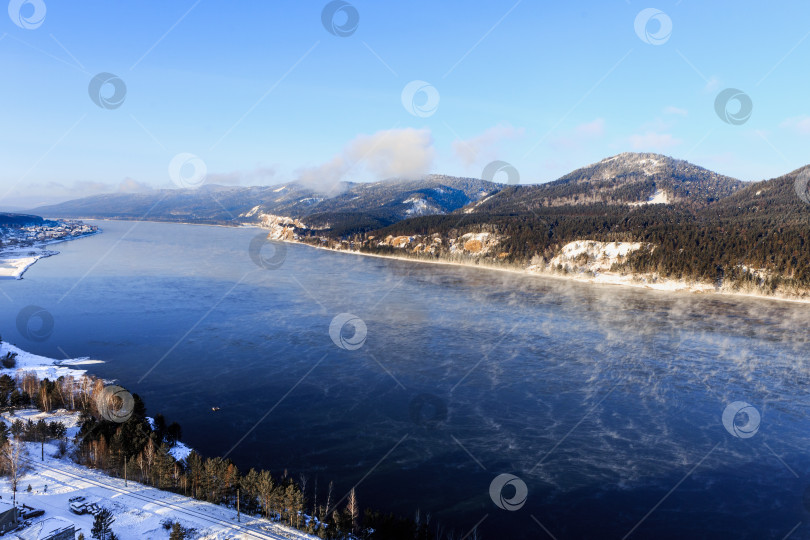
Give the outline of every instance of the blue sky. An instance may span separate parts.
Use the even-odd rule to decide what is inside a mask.
[[[12,0],[9,14],[0,23],[0,57],[5,83],[1,85],[0,206],[23,206],[103,192],[181,186],[168,170],[174,156],[190,152],[206,165],[206,182],[237,184],[274,184],[296,179],[368,181],[391,175],[413,176],[430,172],[479,177],[486,164],[496,159],[512,163],[525,183],[550,181],[578,167],[626,150],[666,153],[744,180],[770,178],[810,163],[810,36],[810,5],[805,1],[763,2],[629,1],[571,2],[352,2],[334,17],[338,29],[345,23],[345,12],[355,9],[360,21],[350,36],[332,35],[321,22],[326,2],[289,1],[225,3],[212,0],[132,3],[101,1]],[[751,117],[737,126],[723,121],[715,110],[715,98],[725,88],[737,88],[751,98]],[[127,85],[122,105],[109,110],[90,99],[88,85],[97,73],[112,73]],[[420,115],[426,93],[415,94],[416,116],[403,105],[402,91],[413,81],[426,81],[439,103]],[[651,19],[639,36],[634,24],[641,11],[652,6],[663,16]],[[660,20],[671,20],[671,33],[661,36]],[[197,179],[188,165],[183,178]],[[739,103],[731,101],[727,110],[734,114]]]

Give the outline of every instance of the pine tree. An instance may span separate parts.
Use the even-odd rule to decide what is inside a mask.
[[[93,526],[91,530],[91,536],[98,540],[115,540],[116,538],[111,527],[115,519],[112,513],[107,509],[103,507],[95,516]]]
[[[184,540],[188,538],[188,534],[184,527],[178,522],[174,522],[172,526],[170,535],[169,540]]]
[[[269,518],[272,510],[273,515],[276,509],[274,493],[276,486],[272,476],[269,471],[262,470],[259,474],[257,486],[260,500],[265,512],[265,517]]]

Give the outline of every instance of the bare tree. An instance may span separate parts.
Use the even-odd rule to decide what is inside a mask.
[[[318,489],[318,478],[316,474],[314,482],[313,497],[312,514],[313,518],[317,518],[319,514],[317,505]]]
[[[19,481],[28,469],[25,461],[27,454],[23,443],[19,440],[9,439],[0,450],[0,464],[2,467],[3,473],[9,476],[13,494],[13,504],[16,504],[16,493]]]
[[[92,401],[92,392],[93,382],[91,378],[86,375],[82,375],[79,384],[79,397],[82,410],[88,410]]]
[[[351,518],[352,533],[355,533],[358,525],[359,513],[359,507],[354,488],[352,488],[349,494],[348,502],[347,507],[347,511]]]
[[[328,513],[331,507],[331,503],[334,484],[331,480],[328,487],[328,489],[326,505],[320,519],[323,521],[327,520]]]

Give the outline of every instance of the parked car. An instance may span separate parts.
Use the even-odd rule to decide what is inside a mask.
[[[80,501],[76,501],[69,504],[69,510],[73,513],[81,515],[87,513],[86,504]]]
[[[26,520],[44,515],[45,511],[41,509],[32,509],[32,510],[25,512],[21,513],[21,517]]]

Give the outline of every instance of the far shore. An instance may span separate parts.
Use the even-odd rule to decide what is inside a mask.
[[[662,278],[657,278],[654,284],[639,280],[646,276],[624,275],[609,273],[601,273],[594,276],[567,274],[516,267],[508,267],[459,261],[433,260],[397,255],[385,255],[349,250],[335,249],[299,241],[277,240],[292,244],[300,245],[332,252],[418,263],[453,266],[502,272],[519,275],[598,285],[620,286],[646,290],[673,293],[711,295],[729,298],[746,298],[805,304],[810,303],[810,297],[800,298],[779,294],[768,294],[725,289],[719,289],[709,283],[691,282]],[[232,228],[237,229],[246,228],[269,230],[258,225],[246,224],[231,225],[158,220],[122,220],[106,218],[89,218],[82,218],[83,221],[125,221],[159,223],[170,223],[186,225]]]
[[[761,293],[718,289],[712,285],[705,283],[658,278],[655,283],[646,283],[638,280],[639,276],[629,274],[625,275],[610,273],[600,273],[593,277],[582,274],[561,274],[556,272],[533,270],[527,268],[498,266],[457,261],[437,260],[430,260],[407,256],[375,254],[362,252],[355,250],[342,250],[295,241],[289,241],[285,242],[333,252],[403,261],[408,262],[443,265],[478,269],[502,272],[518,275],[552,279],[570,282],[576,282],[594,285],[620,286],[653,291],[689,294],[714,295],[732,298],[750,298],[804,304],[810,303],[810,298],[798,298],[782,295],[769,295]]]

